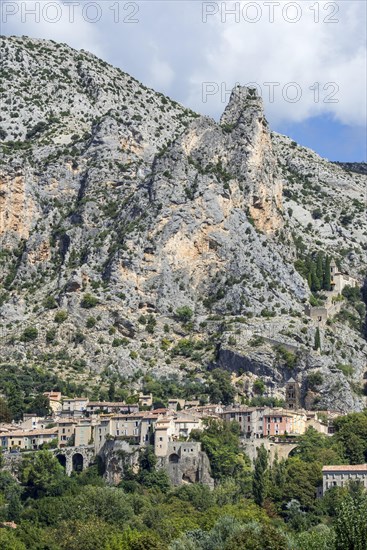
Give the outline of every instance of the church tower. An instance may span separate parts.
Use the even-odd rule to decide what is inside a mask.
[[[291,377],[286,384],[286,389],[285,406],[286,408],[296,410],[300,408],[300,391],[299,384]]]

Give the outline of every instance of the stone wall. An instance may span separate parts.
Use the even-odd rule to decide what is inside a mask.
[[[211,475],[209,460],[205,452],[201,451],[201,444],[197,442],[170,442],[168,446],[168,452],[167,456],[159,458],[158,462],[158,466],[166,470],[170,478],[173,485],[180,485],[186,483],[202,483],[212,488],[214,487],[214,481]]]
[[[165,469],[173,485],[180,485],[186,483],[202,483],[214,488],[214,481],[210,474],[210,465],[208,457],[201,449],[201,444],[197,442],[170,442],[168,445],[168,454],[164,457],[159,457],[157,463],[157,468]],[[103,466],[105,479],[111,484],[116,485],[120,483],[123,477],[125,467],[130,467],[136,472],[139,467],[139,446],[130,445],[128,442],[116,440],[106,441],[99,454],[99,457]]]
[[[272,464],[275,459],[281,460],[287,458],[292,450],[298,446],[296,444],[288,443],[277,443],[268,439],[255,439],[251,440],[243,439],[242,446],[245,452],[250,459],[253,466],[255,460],[257,456],[257,449],[263,445],[268,452],[269,463]]]

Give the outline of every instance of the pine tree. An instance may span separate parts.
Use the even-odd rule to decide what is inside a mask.
[[[321,346],[320,333],[319,327],[317,327],[315,335],[314,349],[316,350],[320,349]]]

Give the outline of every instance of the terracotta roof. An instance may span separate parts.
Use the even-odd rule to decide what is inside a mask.
[[[337,465],[323,466],[322,471],[325,472],[341,472],[348,471],[352,472],[354,471],[358,472],[358,471],[367,473],[367,464],[359,464],[357,465]]]
[[[40,430],[18,431],[1,434],[0,435],[6,436],[9,437],[31,437],[41,435],[46,435],[57,434],[58,430],[57,426],[55,428]]]
[[[66,402],[73,402],[84,401],[88,401],[88,398],[86,397],[82,397],[70,398],[64,397],[63,400],[64,404]]]
[[[130,408],[128,407],[138,406],[138,404],[127,404],[123,402],[105,402],[99,401],[93,402],[95,401],[90,401],[87,406],[91,406],[110,407],[125,407]]]

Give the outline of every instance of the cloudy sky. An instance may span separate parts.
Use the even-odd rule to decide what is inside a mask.
[[[366,2],[362,0],[327,1],[303,0],[292,2],[285,0],[203,2],[199,0],[92,1],[86,0],[42,0],[38,1],[2,0],[1,8],[2,34],[28,35],[37,38],[47,38],[66,43],[75,48],[89,50],[143,82],[201,113],[219,118],[228,99],[231,88],[237,83],[257,86],[265,102],[267,116],[273,129],[289,136],[332,160],[359,161],[366,160],[366,91],[367,87],[366,58]]]

